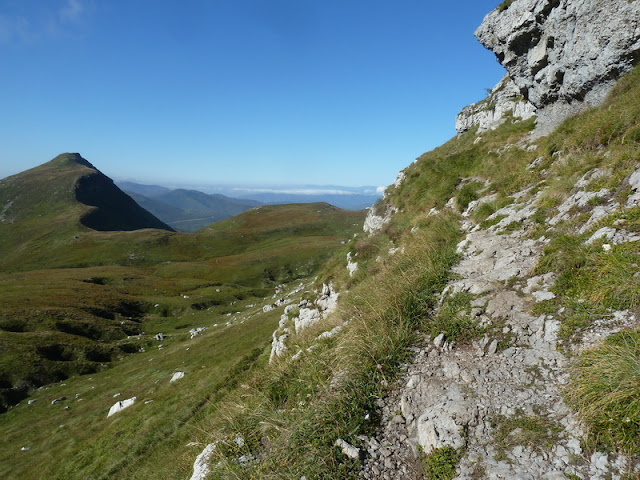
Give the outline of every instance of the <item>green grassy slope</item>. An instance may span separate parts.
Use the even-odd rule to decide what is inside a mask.
[[[23,399],[33,388],[74,375],[92,373],[138,349],[145,339],[129,338],[149,329],[170,328],[176,318],[202,311],[220,315],[236,311],[234,304],[250,299],[261,299],[272,293],[275,285],[310,275],[362,224],[364,212],[346,212],[324,205],[295,205],[274,207],[267,222],[252,213],[238,220],[245,229],[211,228],[191,235],[156,229],[125,231],[98,231],[85,227],[80,220],[92,209],[76,200],[77,180],[95,172],[89,163],[75,155],[62,155],[44,165],[0,182],[1,205],[9,205],[3,212],[0,270],[0,341],[3,351],[0,361],[0,409]],[[290,229],[291,224],[299,225],[296,231]]]
[[[266,361],[270,334],[277,324],[278,312],[260,316],[242,306],[243,316],[226,317],[206,312],[184,315],[176,319],[184,325],[163,330],[167,336],[163,342],[149,341],[144,344],[146,350],[117,363],[110,369],[90,375],[74,377],[34,392],[30,399],[33,403],[23,402],[0,416],[0,477],[15,479],[84,479],[143,478],[147,479],[188,478],[192,462],[201,446],[187,446],[193,439],[198,419],[215,414],[221,400],[231,391],[236,389],[253,367]],[[108,410],[116,401],[137,397],[136,403],[128,409],[107,419]],[[186,323],[208,327],[205,332],[190,341]],[[175,371],[185,371],[185,377],[173,383],[168,382]],[[61,397],[67,398],[54,406],[50,402]]]
[[[547,223],[581,176],[597,167],[609,171],[586,188],[591,191],[609,188],[608,198],[625,203],[630,191],[625,181],[640,162],[640,66],[621,80],[603,105],[566,121],[549,136],[532,141],[528,136],[535,122],[507,122],[495,130],[478,135],[472,130],[421,156],[405,170],[406,180],[397,188],[391,187],[376,209],[384,213],[387,203],[398,209],[391,222],[375,235],[360,234],[347,244],[353,258],[358,261],[358,271],[349,278],[343,257],[333,259],[324,269],[320,279],[333,281],[343,293],[338,312],[323,329],[345,322],[349,323],[339,338],[318,342],[314,337],[323,327],[291,340],[290,353],[303,352],[295,362],[286,355],[272,367],[254,376],[251,394],[228,403],[228,416],[203,419],[202,428],[221,442],[239,433],[251,442],[248,450],[260,460],[245,467],[234,461],[237,452],[220,447],[212,460],[221,464],[209,478],[357,479],[361,463],[347,459],[334,444],[337,437],[359,446],[358,435],[370,435],[376,427],[376,400],[385,395],[410,354],[408,349],[419,337],[418,333],[435,335],[444,331],[448,339],[464,345],[482,331],[461,313],[468,307],[469,297],[454,297],[461,305],[447,305],[434,317],[433,310],[437,294],[450,276],[450,267],[456,261],[455,246],[459,238],[460,211],[480,196],[496,193],[495,199],[478,206],[472,217],[484,229],[493,223],[485,220],[496,210],[514,201],[511,196],[531,186],[526,196],[541,193],[530,238],[545,236],[551,240],[535,273],[560,272],[554,291],[556,298],[538,305],[541,314],[552,312],[562,321],[561,333],[568,342],[578,337],[601,315],[610,315],[613,310],[627,310],[640,317],[640,286],[637,273],[638,242],[612,246],[609,251],[602,249],[602,241],[590,246],[583,242],[601,226],[614,226],[638,234],[638,206],[606,217],[581,234],[580,229],[591,213],[576,211],[573,218],[552,227]],[[637,330],[615,335],[608,344],[578,360],[566,395],[590,428],[589,443],[627,453],[638,462],[638,377],[640,353]],[[389,247],[396,247],[395,254],[388,254]],[[452,208],[443,208],[453,198]]]

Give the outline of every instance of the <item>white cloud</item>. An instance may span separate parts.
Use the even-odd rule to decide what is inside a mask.
[[[286,194],[309,195],[351,195],[358,194],[358,192],[346,191],[347,190],[325,189],[313,189],[309,188],[301,189],[284,189],[262,188],[234,188],[235,191],[249,191],[253,193],[267,193]]]
[[[376,189],[376,193],[381,195],[385,193],[386,187],[384,186],[378,186]]]

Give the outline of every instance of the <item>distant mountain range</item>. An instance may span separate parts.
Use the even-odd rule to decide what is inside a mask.
[[[178,189],[172,190],[164,187],[152,185],[145,185],[129,182],[120,182],[119,186],[141,206],[171,226],[178,231],[187,232],[192,232],[213,223],[241,213],[254,207],[262,205],[262,203],[257,201],[244,199],[236,199],[217,194],[207,194],[196,190]]]
[[[127,181],[116,181],[117,185],[136,201],[142,207],[178,231],[191,232],[213,223],[236,215],[260,205],[270,205],[325,202],[349,210],[360,210],[371,206],[380,196],[374,187],[353,188],[334,186],[304,186],[272,188],[226,187],[203,187],[226,193],[205,193],[199,190],[182,188],[174,189],[156,185],[148,185]]]

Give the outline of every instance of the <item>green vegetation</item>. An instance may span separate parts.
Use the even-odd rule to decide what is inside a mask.
[[[482,189],[483,185],[479,182],[470,182],[462,186],[458,191],[455,196],[458,207],[461,211],[464,211],[472,201],[478,200],[478,191]]]
[[[456,467],[462,456],[463,452],[448,446],[434,450],[425,456],[422,461],[425,474],[429,480],[450,480],[454,478],[456,474]]]
[[[571,369],[571,382],[567,391],[567,399],[578,411],[589,427],[589,438],[592,446],[603,445],[609,449],[623,452],[628,455],[636,455],[640,448],[640,332],[636,330],[616,334],[608,338],[602,346],[582,354]]]
[[[223,317],[234,322],[230,327],[222,323],[214,327],[220,318],[213,316],[196,320],[196,325],[207,325],[207,330],[190,341],[185,328],[166,330],[167,337],[161,342],[155,342],[143,352],[114,363],[113,367],[95,374],[74,377],[31,393],[33,404],[21,403],[0,416],[0,477],[18,479],[40,478],[69,479],[145,478],[149,479],[188,478],[194,458],[202,448],[197,446],[184,447],[197,435],[196,426],[202,419],[216,415],[221,400],[237,390],[244,380],[267,361],[270,334],[277,324],[278,312],[257,316],[250,310],[243,324],[239,318]],[[136,403],[127,410],[107,419],[109,409],[116,401],[137,396]],[[185,377],[174,383],[168,383],[175,370],[185,371]],[[50,403],[61,396],[67,398],[54,406]],[[28,451],[19,451],[23,447],[29,447]]]
[[[469,304],[473,297],[470,293],[459,293],[446,298],[436,315],[430,320],[426,326],[426,332],[434,337],[442,333],[445,335],[445,340],[449,342],[454,341],[457,343],[469,343],[483,334],[484,330],[477,326],[476,322],[470,318],[469,314],[471,309]]]
[[[523,411],[519,410],[514,417],[507,417],[499,415],[491,419],[491,424],[494,431],[494,437],[496,441],[497,456],[497,460],[502,460],[506,458],[506,451],[511,449],[516,446],[524,446],[539,452],[552,449],[559,441],[562,428],[554,423],[547,416],[525,416]]]
[[[384,395],[389,381],[398,373],[399,365],[409,358],[408,347],[417,340],[416,329],[426,326],[438,292],[447,280],[449,268],[456,259],[453,246],[458,235],[455,217],[441,215],[430,219],[429,227],[419,232],[404,253],[397,253],[381,266],[379,272],[352,286],[350,294],[341,305],[337,315],[350,321],[347,331],[339,339],[316,345],[310,352],[306,349],[313,343],[314,331],[299,339],[290,347],[293,354],[300,350],[304,353],[295,361],[283,359],[255,378],[247,395],[240,405],[235,402],[225,408],[225,418],[212,418],[200,428],[204,431],[217,433],[221,442],[239,432],[256,444],[261,460],[259,464],[241,467],[230,457],[216,457],[225,467],[217,472],[218,478],[234,478],[235,474],[247,478],[300,478],[303,474],[310,478],[356,478],[360,464],[346,459],[334,445],[336,438],[343,438],[353,444],[358,444],[357,434],[371,434],[376,425],[376,401]]]
[[[73,376],[100,372],[111,362],[148,347],[154,333],[170,330],[181,324],[183,333],[211,316],[231,314],[271,294],[277,285],[306,277],[315,272],[362,224],[364,212],[346,212],[326,204],[293,205],[266,207],[191,235],[148,229],[130,231],[97,231],[84,226],[83,221],[88,212],[110,224],[109,215],[96,216],[95,212],[109,209],[89,207],[76,199],[79,182],[98,176],[97,197],[84,199],[97,206],[122,193],[85,160],[74,154],[64,154],[41,166],[0,181],[0,201],[3,217],[0,227],[0,341],[4,348],[0,361],[0,411],[25,398],[32,389]],[[138,219],[135,208],[127,221],[133,225]],[[141,217],[143,224],[148,215],[145,211]]]
[[[498,7],[499,12],[502,12],[506,10],[512,4],[514,0],[504,0]]]

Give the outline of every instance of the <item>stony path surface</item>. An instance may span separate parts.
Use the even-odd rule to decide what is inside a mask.
[[[619,479],[626,466],[626,459],[598,452],[588,455],[582,449],[580,439],[583,434],[579,423],[562,399],[562,389],[569,379],[566,371],[568,360],[556,348],[559,322],[550,315],[534,315],[531,310],[536,301],[554,297],[548,289],[555,276],[549,275],[531,278],[531,273],[542,253],[546,239],[530,240],[523,236],[534,210],[532,198],[495,213],[508,216],[488,230],[480,230],[469,222],[462,224],[468,234],[459,247],[463,260],[453,269],[460,277],[448,285],[442,296],[463,292],[473,293],[471,316],[482,326],[491,326],[491,334],[467,346],[449,345],[439,336],[434,339],[426,338],[421,346],[414,348],[415,357],[391,395],[381,403],[383,421],[376,438],[362,438],[367,451],[361,476],[367,479],[423,479],[420,458],[422,453],[446,446],[464,447],[464,455],[458,467],[456,479],[519,479],[523,480],[604,479]],[[545,426],[549,434],[532,442],[520,426],[523,421]],[[505,234],[503,228],[516,220],[521,229]],[[515,428],[499,430],[501,422]]]

